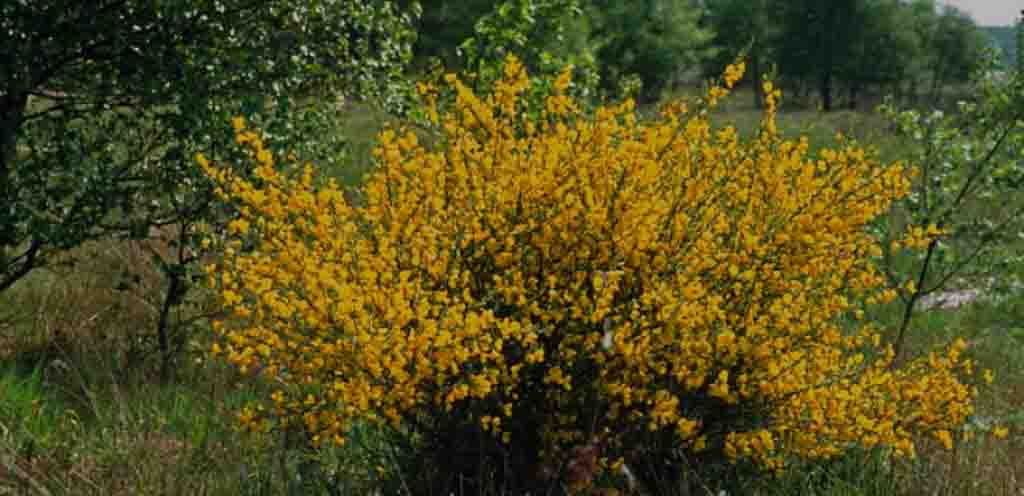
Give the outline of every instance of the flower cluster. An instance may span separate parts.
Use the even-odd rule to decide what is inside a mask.
[[[441,137],[429,140],[403,129],[382,132],[375,154],[378,165],[365,184],[366,206],[350,207],[334,182],[318,183],[310,166],[294,175],[282,174],[255,134],[236,122],[239,141],[247,145],[256,166],[251,179],[232,175],[201,157],[200,163],[239,207],[223,262],[209,271],[233,317],[220,325],[220,352],[242,368],[258,367],[280,387],[268,400],[267,412],[304,427],[316,442],[343,442],[352,422],[369,420],[399,426],[426,411],[472,419],[498,441],[514,444],[524,415],[537,415],[550,444],[589,440],[594,427],[608,438],[635,428],[671,437],[679,447],[780,470],[788,457],[831,457],[854,445],[887,447],[912,456],[916,434],[928,433],[943,441],[973,412],[962,343],[895,369],[891,351],[880,345],[880,330],[867,325],[851,332],[838,322],[862,300],[892,299],[871,261],[881,250],[864,228],[909,190],[903,166],[882,164],[853,144],[810,155],[808,140],[783,140],[773,124],[778,91],[766,83],[768,109],[759,135],[745,142],[732,127],[713,127],[706,107],[727,94],[743,68],[733,65],[703,101],[668,106],[657,120],[639,121],[631,101],[604,106],[584,115],[566,94],[568,72],[559,77],[539,119],[517,111],[528,80],[523,67],[512,57],[490,95],[480,97],[451,75],[447,80],[456,96],[453,109],[429,109]],[[427,102],[436,102],[431,86],[420,86]]]

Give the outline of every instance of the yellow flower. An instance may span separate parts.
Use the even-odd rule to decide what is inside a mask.
[[[597,427],[611,440],[637,422],[673,439],[675,446],[751,462],[770,472],[783,469],[782,460],[833,458],[852,446],[886,446],[902,456],[914,456],[916,440],[928,432],[947,448],[973,411],[972,367],[960,342],[894,368],[892,352],[878,338],[883,330],[863,322],[858,330],[841,327],[842,317],[860,315],[861,303],[885,302],[898,296],[871,260],[883,251],[867,228],[911,189],[907,171],[849,143],[813,152],[809,139],[788,140],[776,131],[775,112],[781,94],[770,81],[763,84],[767,106],[760,132],[750,138],[715,122],[711,110],[743,76],[743,62],[731,65],[701,101],[668,105],[658,117],[640,117],[633,101],[606,104],[586,113],[571,94],[571,67],[551,81],[539,116],[524,111],[532,83],[520,61],[510,57],[499,81],[484,94],[448,75],[445,88],[418,86],[433,126],[428,140],[398,126],[380,133],[358,207],[349,204],[341,187],[288,155],[276,156],[240,117],[231,122],[249,170],[213,164],[200,154],[195,160],[239,214],[227,226],[222,255],[206,272],[231,316],[214,324],[217,354],[241,369],[259,368],[278,388],[259,398],[238,420],[259,429],[301,426],[317,441],[343,443],[352,426],[363,422],[401,426],[406,420],[433,416],[480,424],[495,442],[509,443],[523,413],[544,427],[545,448],[567,448]],[[932,226],[911,226],[898,249],[923,248],[943,232]],[[738,418],[710,418],[694,405],[733,404]],[[610,414],[596,421],[576,410],[579,397]],[[771,427],[752,432],[747,412]],[[259,406],[268,407],[279,423],[264,422]],[[715,436],[700,430],[714,422]]]
[[[570,64],[570,66],[566,66],[555,81],[553,86],[556,92],[560,93],[564,93],[569,87],[571,83],[572,79],[572,74],[573,68]]]
[[[250,224],[248,220],[244,219],[235,219],[229,223],[228,229],[233,233],[240,234],[246,234],[249,230]]]

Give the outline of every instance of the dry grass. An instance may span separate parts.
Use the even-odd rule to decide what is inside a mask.
[[[237,485],[237,479],[212,476],[211,472],[228,471],[245,456],[233,434],[228,406],[239,402],[226,396],[245,389],[229,382],[234,377],[225,368],[203,362],[196,347],[203,346],[202,317],[214,309],[201,290],[173,312],[174,329],[187,346],[179,352],[178,383],[159,383],[155,328],[167,286],[158,259],[170,260],[171,248],[159,232],[148,240],[90,243],[66,254],[60,263],[31,275],[0,297],[3,324],[0,328],[0,365],[15,377],[13,384],[30,382],[34,370],[39,374],[38,382],[25,387],[36,396],[32,406],[50,421],[31,425],[17,403],[30,400],[0,395],[0,438],[0,495],[15,488],[28,494],[204,494],[227,481]]]

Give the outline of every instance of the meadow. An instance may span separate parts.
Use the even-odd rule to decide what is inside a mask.
[[[67,261],[36,272],[0,296],[0,494],[49,495],[174,495],[391,494],[403,491],[402,452],[384,435],[371,428],[358,429],[345,447],[328,449],[314,460],[294,439],[275,434],[253,434],[240,431],[235,414],[240,405],[266,394],[269,385],[252,373],[245,373],[207,354],[213,342],[209,319],[220,315],[210,287],[197,287],[175,311],[179,351],[173,381],[162,381],[152,331],[159,317],[164,280],[153,257],[167,256],[171,247],[159,239],[93,242],[64,255]],[[923,440],[916,459],[892,459],[872,451],[854,452],[828,462],[800,466],[757,486],[756,494],[765,496],[916,495],[994,496],[1024,494],[1024,315],[1024,293],[1009,291],[995,295],[987,294],[954,308],[918,308],[912,321],[906,347],[910,355],[962,337],[979,369],[993,369],[996,380],[977,397],[978,410],[968,427],[979,434],[947,451],[933,440]],[[834,144],[838,132],[875,148],[886,161],[903,158],[902,146],[879,115],[865,111],[820,112],[795,106],[781,110],[778,127],[784,136],[808,135],[813,144]],[[323,172],[356,189],[371,163],[376,134],[389,122],[389,116],[354,107],[342,127],[352,152],[343,167]],[[749,95],[742,92],[724,106],[718,121],[734,123],[742,133],[754,132],[761,112],[751,107]],[[884,329],[894,329],[901,324],[902,306],[894,304],[873,307],[866,317]],[[999,440],[986,433],[995,424],[1009,427],[1009,437]],[[1024,205],[1023,196],[1000,200],[1007,212]],[[1009,252],[1021,248],[1010,239],[1003,248]]]

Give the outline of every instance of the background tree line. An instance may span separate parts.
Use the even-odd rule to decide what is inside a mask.
[[[770,70],[799,96],[815,94],[826,111],[838,106],[857,107],[861,95],[870,91],[892,93],[905,98],[936,97],[950,84],[966,81],[987,48],[993,45],[992,37],[1012,38],[1012,29],[984,31],[962,12],[931,0],[840,0],[829,2],[806,0],[580,0],[562,36],[539,37],[530,41],[554,53],[590,54],[599,70],[604,90],[614,91],[622,77],[635,76],[643,83],[640,99],[651,102],[683,78],[710,77],[741,53],[747,54],[752,68],[749,79],[756,80]],[[476,21],[492,10],[495,2],[483,1],[422,0],[423,15],[415,22],[419,35],[414,45],[414,57],[421,62],[433,57],[457,67],[460,42],[472,36]],[[998,45],[1012,61],[1014,44],[1006,39]]]
[[[1019,58],[1021,55],[1018,49],[1020,43],[1017,31],[1014,26],[985,26],[980,28],[988,34],[999,49],[1000,61],[1005,67],[1019,67],[1020,63]]]

